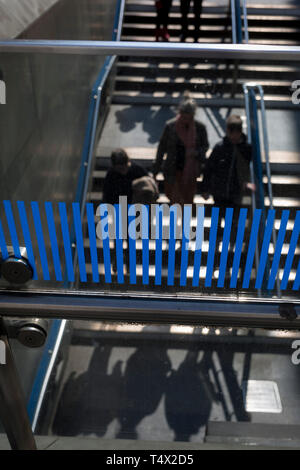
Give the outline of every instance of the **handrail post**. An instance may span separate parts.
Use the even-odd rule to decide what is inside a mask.
[[[13,450],[37,450],[28,415],[26,408],[25,399],[14,359],[3,321],[0,317],[0,338],[1,342],[5,347],[5,363],[0,365],[0,418],[6,432],[10,445]]]
[[[236,27],[237,29],[236,20],[236,15],[235,0],[231,0],[231,5],[232,23],[232,42],[233,44],[237,44],[237,32]]]
[[[266,116],[266,112],[264,100],[264,94],[263,89],[261,85],[256,83],[247,83],[243,85],[245,102],[246,111],[247,115],[248,133],[248,142],[252,144],[251,129],[250,131],[251,121],[250,113],[249,96],[249,89],[251,89],[256,99],[256,92],[258,91],[260,97],[261,111],[261,118],[263,134],[263,142],[265,158],[267,178],[268,182],[267,184],[268,188],[268,195],[270,203],[270,209],[273,209],[273,195],[271,177],[271,173],[269,157],[269,145],[267,127]],[[276,286],[277,294],[278,298],[281,298],[280,282],[278,274],[277,276],[276,281]],[[272,233],[272,238],[274,249],[277,241],[275,229],[273,226]],[[255,202],[255,198],[252,193],[252,206]],[[253,166],[252,164],[253,177],[251,174],[251,177],[254,181],[254,175]]]
[[[249,92],[247,84],[243,84],[245,103],[247,123],[247,132],[248,142],[251,146],[252,144],[251,124],[250,109],[250,105]],[[258,271],[259,261],[259,255],[258,244],[256,241],[255,252],[255,261],[256,271]],[[255,178],[254,171],[253,160],[251,160],[250,165],[250,170],[251,182],[254,186],[255,184]],[[256,209],[256,200],[254,192],[252,190],[251,196],[252,206],[252,210],[253,216]],[[259,295],[261,295],[261,289],[259,289]]]

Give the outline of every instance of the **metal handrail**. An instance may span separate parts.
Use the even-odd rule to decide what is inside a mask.
[[[247,45],[249,41],[248,18],[247,9],[247,7],[246,0],[242,0],[243,6],[243,10],[244,28],[244,41]]]
[[[199,298],[176,295],[176,298],[163,294],[158,299],[156,294],[138,292],[130,294],[112,292],[106,293],[77,291],[70,293],[58,292],[40,293],[17,292],[14,295],[3,293],[0,304],[0,316],[7,317],[28,317],[28,313],[39,318],[60,318],[70,320],[85,320],[123,322],[168,324],[206,325],[247,326],[275,327],[291,329],[299,329],[300,317],[300,298],[294,298],[289,301],[271,298],[259,299],[241,299],[233,300],[225,296],[217,300],[212,300],[212,296],[203,296],[200,303]],[[294,309],[297,316],[292,320],[286,316],[279,316],[279,307],[288,305]]]
[[[236,12],[236,0],[231,0],[231,7],[232,25],[232,42],[233,44],[237,44],[237,31]]]
[[[244,23],[244,34],[243,36],[241,17],[241,0],[231,0],[231,4],[232,26],[232,43],[237,45],[237,43],[241,44],[245,41],[246,45],[249,41],[248,21],[247,16],[247,9],[246,0],[242,0],[243,21]]]
[[[117,41],[68,41],[38,40],[2,40],[0,43],[0,53],[8,52],[13,53],[45,53],[54,54],[97,55],[140,56],[166,57],[215,58],[221,57],[224,59],[243,59],[278,60],[280,55],[280,60],[289,61],[300,61],[300,46],[283,46],[244,44],[205,44],[199,43],[195,44],[185,43],[168,43]]]
[[[268,195],[270,207],[271,211],[274,209],[273,200],[273,193],[271,179],[271,173],[269,153],[269,144],[267,128],[266,116],[266,112],[264,98],[264,94],[263,87],[259,84],[250,82],[243,84],[246,111],[248,130],[248,141],[251,145],[252,139],[250,128],[251,125],[249,101],[249,89],[257,90],[259,94],[261,107],[261,117],[263,136],[263,141],[267,178]],[[281,298],[281,294],[279,277],[277,274],[276,282],[276,286],[277,294],[278,298]],[[250,166],[251,174],[251,181],[254,185],[255,182],[253,165],[252,161]],[[272,234],[272,238],[274,247],[276,246],[276,234],[275,229],[273,226]],[[256,208],[256,202],[254,194],[252,192],[252,202],[253,212]],[[258,261],[259,259],[258,250],[256,246],[255,258],[256,260],[256,268],[258,268]]]

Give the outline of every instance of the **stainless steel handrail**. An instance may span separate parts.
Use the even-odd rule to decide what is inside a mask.
[[[247,13],[247,3],[246,5],[247,0],[242,0],[243,6],[243,11],[244,29],[244,41],[247,45],[249,41],[248,18]]]
[[[0,41],[0,53],[8,52],[15,53],[34,53],[69,54],[103,55],[134,56],[173,57],[189,57],[214,58],[221,57],[224,59],[242,59],[279,60],[296,61],[300,61],[300,46],[282,46],[238,44],[209,44],[169,43],[112,41],[67,41],[33,40],[8,40],[4,41]]]
[[[101,321],[151,323],[215,325],[275,327],[291,329],[299,329],[300,315],[300,299],[290,299],[289,303],[285,300],[271,298],[250,300],[241,298],[234,300],[224,297],[216,301],[212,300],[210,296],[205,296],[201,299],[164,296],[159,298],[153,294],[142,295],[138,293],[129,295],[109,293],[103,294],[96,292],[79,292],[57,293],[58,292],[32,294],[15,292],[15,295],[3,293],[1,297],[0,308],[0,316],[6,317],[15,316],[21,317],[30,315],[34,315],[39,318],[60,318],[68,320],[97,320]],[[296,315],[293,320],[285,316],[280,316],[280,305],[293,307]]]
[[[248,86],[247,84],[243,84],[244,95],[245,101],[245,106],[247,122],[247,132],[248,142],[250,145],[252,144],[251,127],[250,111],[249,96]],[[255,261],[256,271],[258,270],[259,260],[258,244],[256,242],[255,253]],[[255,184],[255,180],[253,162],[251,159],[250,168],[251,182],[254,186]],[[251,193],[252,211],[253,211],[253,215],[256,209],[256,201],[255,196],[253,190]],[[261,290],[259,290],[259,296],[261,296]]]
[[[236,7],[235,9],[236,4],[236,0],[231,0],[231,11],[232,29],[232,42],[233,44],[237,44],[237,33],[236,16]]]

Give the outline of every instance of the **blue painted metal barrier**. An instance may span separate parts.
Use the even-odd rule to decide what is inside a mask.
[[[206,207],[197,206],[196,225],[193,235],[189,232],[191,225],[191,206],[185,206],[184,216],[179,221],[175,206],[171,206],[169,218],[163,217],[161,205],[157,204],[151,207],[152,220],[156,219],[154,234],[150,230],[148,219],[149,207],[143,205],[145,227],[142,234],[136,231],[134,206],[128,206],[128,224],[129,284],[137,285],[137,241],[140,237],[142,244],[142,261],[140,265],[144,285],[149,284],[149,278],[154,277],[154,285],[161,286],[165,277],[169,286],[174,285],[174,278],[179,277],[180,288],[187,285],[188,271],[194,288],[200,285],[200,269],[206,268],[204,288],[212,288],[216,270],[218,270],[217,287],[224,288],[225,277],[230,283],[229,288],[236,288],[239,279],[243,289],[248,289],[251,281],[255,281],[255,288],[260,289],[267,278],[267,289],[272,290],[279,270],[288,222],[292,221],[290,210],[285,210],[279,216],[280,225],[272,263],[267,260],[272,242],[271,235],[274,227],[276,213],[275,209],[257,208],[252,216],[247,209],[242,209],[237,213],[229,207],[224,215],[225,227],[221,228],[221,213],[218,208],[212,207],[211,217],[207,217],[209,229],[209,243],[206,263],[202,263],[203,258],[204,226]],[[68,219],[72,219],[75,226],[76,251],[79,262],[79,282],[103,285],[113,283],[124,284],[127,271],[124,261],[125,251],[123,245],[121,211],[118,205],[112,206],[115,224],[110,223],[108,217],[109,213],[107,205],[100,204],[100,210],[91,203],[86,204],[84,212],[88,222],[89,247],[83,247],[83,230],[80,217],[80,205],[78,201],[68,206],[62,202],[55,207],[49,202],[42,204],[35,202],[26,205],[22,200],[16,204],[23,209],[18,214],[19,221],[14,219],[12,207],[8,200],[4,202],[6,220],[0,220],[0,229],[5,222],[9,225],[11,240],[5,240],[2,234],[0,238],[1,248],[4,258],[8,256],[7,246],[12,244],[16,254],[20,250],[19,241],[22,235],[17,233],[16,226],[23,226],[25,245],[35,263],[40,266],[32,283],[39,281],[59,281],[64,288],[66,283],[62,279],[62,272],[66,272],[67,281],[71,283],[75,279],[74,264],[75,254],[72,250],[68,223]],[[294,260],[300,231],[300,211],[296,211],[288,252],[285,262],[281,284],[283,290],[287,289]],[[259,262],[256,277],[253,279],[253,269],[255,248],[258,241],[260,248]],[[250,235],[244,266],[241,262],[247,222]],[[150,242],[155,244],[155,269],[151,275],[149,260]],[[179,239],[181,244],[180,257],[180,271],[175,264],[175,246]],[[58,233],[62,233],[64,252],[61,258],[58,252],[57,243]],[[163,243],[168,243],[168,261],[166,266],[163,265]],[[52,257],[47,256],[44,239],[51,239]],[[230,242],[234,247],[232,265],[228,263],[228,257]],[[292,289],[299,290],[299,264]],[[40,218],[45,215],[48,219],[48,230],[41,227]],[[32,212],[35,223],[30,228],[25,225]],[[38,245],[36,249],[32,250],[32,237],[37,237]],[[58,210],[59,220],[54,223],[53,214],[54,209]],[[216,260],[216,255],[220,242],[222,246],[220,253],[220,261]],[[180,230],[180,237],[175,233],[180,223],[184,225]],[[114,277],[114,256],[116,252],[116,276]],[[88,275],[88,264],[92,265],[92,272]],[[104,266],[104,272],[99,274],[100,265]]]

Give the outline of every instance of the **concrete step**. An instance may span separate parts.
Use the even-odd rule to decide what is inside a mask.
[[[270,150],[270,159],[271,173],[283,177],[282,183],[285,180],[285,176],[292,177],[289,181],[291,184],[292,180],[296,185],[300,174],[300,155],[298,152],[294,152],[281,150]],[[125,150],[128,154],[131,160],[147,168],[154,163],[157,149],[157,146],[147,147],[137,147],[131,146],[129,147],[125,147]],[[109,157],[114,147],[107,147],[99,146],[95,162],[95,169],[96,171],[108,169],[111,164]],[[207,155],[209,155],[212,149],[208,149]],[[278,177],[276,182],[279,182]]]
[[[248,17],[255,16],[269,16],[282,17],[289,16],[293,18],[300,17],[300,9],[297,5],[275,4],[270,3],[268,4],[263,3],[251,4],[248,3],[247,8]],[[126,0],[126,12],[155,12],[155,7],[152,0]],[[230,14],[230,9],[227,1],[222,4],[222,2],[208,2],[210,3],[203,2],[203,8],[202,10],[203,14],[228,15]],[[171,13],[180,13],[180,0],[173,0]]]
[[[230,97],[233,91],[233,80],[226,81],[220,73],[214,79],[210,80],[205,79],[199,74],[197,78],[186,79],[182,76],[177,77],[163,76],[150,77],[127,75],[120,75],[116,77],[115,90],[115,96],[120,92],[138,92],[141,94],[153,94],[162,93],[165,95],[174,95],[176,92],[180,97],[187,90],[196,95],[207,95],[215,96]],[[289,81],[264,79],[259,81],[263,87],[266,98],[270,95],[291,101],[291,82]],[[242,99],[243,95],[243,85],[245,81],[238,77],[235,86],[235,96]]]
[[[179,92],[175,92],[171,95],[163,91],[151,93],[146,93],[138,91],[115,91],[112,97],[112,104],[119,105],[133,105],[131,104],[140,105],[165,106],[178,106],[182,98],[182,94]],[[196,99],[199,106],[207,108],[227,108],[244,109],[244,97],[240,95],[239,97],[233,98],[228,96],[216,97],[218,98],[212,97],[211,93],[207,92],[208,93],[191,93],[191,96]],[[281,96],[265,95],[265,103],[266,109],[280,109],[295,110],[295,106],[287,95]]]
[[[193,277],[193,266],[188,267],[186,281],[186,285],[180,285],[180,268],[174,270],[174,285],[168,285],[168,267],[163,267],[161,271],[161,279],[158,285],[155,281],[156,271],[155,265],[149,266],[149,283],[143,284],[143,269],[142,265],[136,265],[136,282],[130,282],[130,277],[125,266],[123,271],[124,277],[124,284],[120,284],[116,273],[111,269],[111,276],[112,282],[108,284],[105,280],[105,269],[103,264],[99,264],[99,273],[100,279],[99,283],[92,283],[92,265],[86,264],[87,279],[87,283],[84,284],[85,289],[92,290],[101,286],[101,290],[109,289],[110,291],[122,289],[126,286],[126,292],[135,291],[143,288],[144,290],[151,289],[158,293],[162,292],[166,293],[166,291],[171,294],[181,290],[190,292],[188,294],[198,293],[214,293],[214,295],[229,294],[235,295],[237,291],[246,294],[257,295],[257,289],[255,289],[256,275],[255,269],[252,270],[250,284],[248,289],[242,289],[242,281],[243,277],[240,272],[237,288],[230,288],[230,278],[225,278],[224,287],[217,287],[218,279],[218,268],[214,272],[212,282],[210,287],[205,287],[206,267],[200,267],[199,284],[197,287],[192,285]],[[287,289],[284,291],[285,295],[295,295],[292,289],[296,274],[296,270],[291,270],[290,276]],[[280,280],[283,275],[283,270],[279,270]],[[270,292],[269,296],[273,295]]]
[[[175,81],[181,78],[187,80],[198,79],[199,77],[214,80],[228,80],[232,81],[235,71],[235,67],[233,63],[223,64],[210,64],[203,62],[196,63],[193,67],[189,62],[174,63],[171,58],[168,62],[162,63],[160,59],[153,58],[147,61],[139,62],[134,60],[125,62],[119,61],[117,71],[119,78],[129,76],[138,78],[143,77],[159,79],[176,75]],[[254,70],[254,65],[249,65],[239,64],[238,73],[238,79],[245,81],[257,80],[258,73],[261,80],[268,80],[275,83],[281,80],[289,87],[293,81],[298,79],[300,71],[300,67],[292,67],[280,65],[278,66],[256,65]]]

